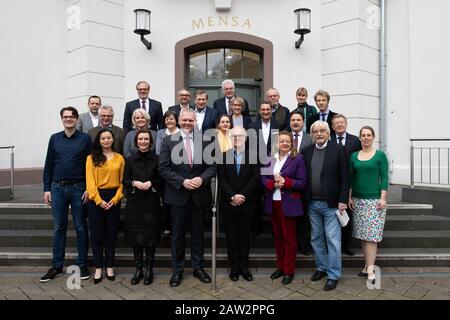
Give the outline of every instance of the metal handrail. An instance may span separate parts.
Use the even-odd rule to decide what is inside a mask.
[[[216,268],[217,270],[216,261],[217,233],[218,226],[217,226],[218,202],[218,179],[217,175],[211,179],[211,185],[213,198],[212,215],[212,251],[211,255],[212,263],[212,271],[211,292],[217,292],[216,277]]]
[[[13,199],[14,197],[14,150],[15,146],[0,146],[0,150],[7,149],[11,149],[10,160],[10,199]]]
[[[418,139],[410,139],[410,184],[411,188],[414,188],[416,182],[415,171],[415,151],[420,149],[420,179],[419,183],[427,184],[450,185],[450,147],[415,147],[413,142],[450,142],[450,139],[446,138],[420,138]],[[446,154],[441,151],[445,150],[447,155],[447,166],[446,166],[448,172],[447,183],[441,182],[441,169],[445,167],[441,167],[441,154]],[[433,165],[432,152],[433,150],[437,150],[437,182],[433,183],[432,180],[432,169]],[[424,150],[428,152],[428,174],[429,176],[428,181],[424,181],[423,176]]]

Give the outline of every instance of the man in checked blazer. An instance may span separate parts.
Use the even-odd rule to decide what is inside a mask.
[[[150,89],[150,85],[145,81],[139,81],[136,86],[136,88],[139,98],[135,100],[126,103],[124,114],[123,123],[123,128],[125,132],[125,135],[132,130],[132,115],[134,111],[139,108],[145,109],[149,114],[151,118],[150,121],[150,129],[156,131],[156,132],[160,129],[164,128],[163,119],[163,115],[162,106],[161,102],[154,100],[149,98]]]

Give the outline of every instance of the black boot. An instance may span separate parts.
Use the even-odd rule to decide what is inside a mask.
[[[137,285],[144,276],[143,275],[143,247],[133,247],[134,260],[136,268],[135,274],[133,276],[131,280],[131,284],[133,285]]]
[[[147,246],[146,249],[146,265],[147,267],[144,280],[144,285],[150,285],[153,281],[153,268],[155,252],[155,246]]]

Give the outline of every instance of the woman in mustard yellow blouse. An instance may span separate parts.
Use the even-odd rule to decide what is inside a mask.
[[[122,181],[124,169],[124,159],[120,154],[113,151],[114,135],[109,129],[101,129],[96,136],[94,140],[92,152],[87,158],[86,169],[86,186],[90,201],[88,203],[87,208],[95,271],[94,280],[95,285],[102,280],[102,269],[106,266],[107,276],[107,280],[115,281],[115,275],[113,270],[117,233],[120,217],[120,202],[123,196],[123,188]]]

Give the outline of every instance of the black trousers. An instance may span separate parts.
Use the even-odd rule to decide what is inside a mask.
[[[92,247],[94,267],[97,268],[101,268],[105,267],[110,268],[114,267],[114,262],[118,228],[120,219],[120,203],[106,211],[98,206],[92,201],[88,201],[87,207],[90,235]],[[108,203],[114,196],[116,192],[116,188],[109,190],[99,190],[101,198]]]
[[[352,245],[353,237],[352,239],[353,223],[353,213],[349,208],[346,210],[350,219],[347,225],[341,229],[341,245],[343,250],[348,249],[352,250]]]
[[[235,270],[244,269],[248,269],[249,260],[250,242],[252,227],[252,223],[254,216],[254,212],[252,211],[229,212],[223,211],[221,215],[222,217],[223,228],[226,236],[227,249],[229,265],[230,269]]]
[[[186,205],[182,207],[170,205],[171,219],[171,225],[172,229],[171,242],[172,266],[173,272],[184,272],[185,248],[185,236],[188,223],[190,224],[191,242],[191,264],[194,269],[199,269],[203,268],[204,260],[204,223],[205,207],[196,206],[190,199]]]
[[[297,242],[299,251],[311,251],[312,253],[311,240],[311,226],[307,212],[305,210],[305,213],[297,219]]]

